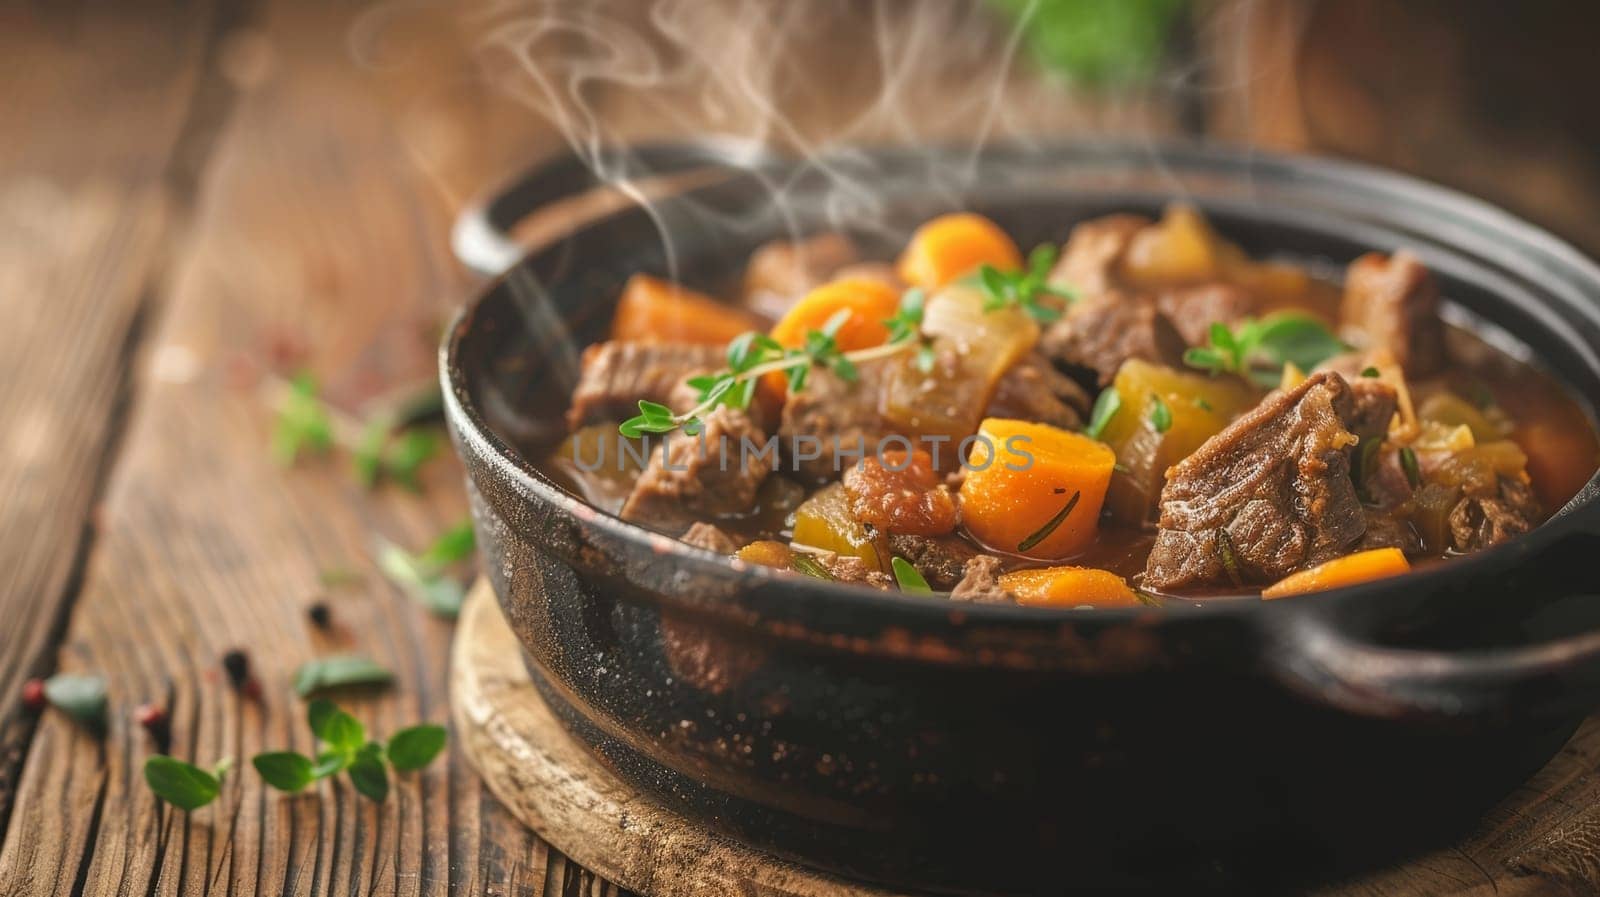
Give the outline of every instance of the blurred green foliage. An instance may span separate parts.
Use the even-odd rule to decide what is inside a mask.
[[[989,0],[993,5],[1018,21],[1029,49],[1045,67],[1074,81],[1093,84],[1126,83],[1148,78],[1157,68],[1178,16],[1190,5],[1190,0]]]

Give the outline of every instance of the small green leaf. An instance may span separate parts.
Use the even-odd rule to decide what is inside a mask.
[[[1085,435],[1092,439],[1099,439],[1105,428],[1121,408],[1121,400],[1120,395],[1114,387],[1108,387],[1101,392],[1092,409],[1089,423],[1085,431]]]
[[[312,660],[299,667],[293,677],[293,688],[302,697],[308,697],[324,689],[363,685],[385,685],[393,681],[393,673],[366,657],[348,654],[339,654]]]
[[[422,724],[400,730],[389,739],[386,750],[389,761],[395,769],[405,771],[419,769],[429,764],[444,749],[447,739],[447,730],[442,726],[431,724]]]
[[[927,374],[932,372],[936,363],[936,353],[931,345],[924,344],[918,348],[915,359],[915,365],[920,372]]]
[[[219,783],[223,782],[233,766],[234,761],[231,756],[224,756],[213,766],[212,775],[217,779]]]
[[[1364,378],[1376,378],[1380,377],[1380,371],[1375,367],[1369,366],[1360,371],[1360,376]]]
[[[419,429],[408,429],[400,433],[383,452],[382,461],[383,472],[398,484],[413,490],[420,488],[418,473],[423,465],[439,453],[440,445],[438,437],[431,431]]]
[[[309,702],[307,709],[307,716],[308,724],[313,734],[320,740],[325,741],[329,740],[327,733],[329,725],[334,716],[342,711],[332,701],[325,698],[316,698]]]
[[[1171,411],[1159,395],[1152,393],[1150,397],[1150,407],[1148,417],[1149,422],[1156,433],[1166,433],[1172,426]]]
[[[1286,363],[1293,363],[1302,370],[1310,371],[1327,359],[1349,349],[1319,319],[1306,314],[1295,312],[1281,312],[1262,318],[1255,345],[1276,364],[1279,370],[1273,377],[1275,382],[1281,375],[1281,368]]]
[[[267,784],[278,790],[292,793],[301,791],[314,780],[313,765],[310,759],[296,752],[290,751],[259,753],[252,758],[252,764]]]
[[[366,740],[365,726],[346,711],[335,709],[331,716],[325,720],[322,731],[318,733],[318,738],[334,751],[350,754],[360,749]]]
[[[292,380],[279,412],[272,439],[273,452],[279,463],[286,465],[293,463],[299,455],[306,452],[321,453],[330,449],[334,442],[332,424],[318,396],[318,382],[307,372],[301,372]]]
[[[1417,456],[1413,449],[1408,446],[1400,448],[1399,459],[1409,485],[1415,490],[1421,487],[1423,480]]]
[[[824,580],[832,580],[836,578],[817,559],[802,553],[796,553],[791,563],[793,568],[797,571],[811,577]]]
[[[925,579],[913,565],[902,557],[894,556],[891,561],[891,566],[896,580],[902,592],[911,593],[931,593],[932,589]]]
[[[94,732],[103,732],[105,723],[107,702],[105,682],[100,676],[62,673],[51,677],[44,682],[45,697],[50,704],[65,713],[74,720]]]
[[[143,769],[143,774],[148,786],[162,800],[186,812],[205,806],[214,800],[220,792],[220,783],[216,776],[191,764],[163,754],[147,757]]]
[[[842,327],[852,316],[853,310],[849,308],[841,308],[832,314],[824,323],[820,330],[831,341]]]
[[[439,571],[437,567],[393,544],[380,539],[378,543],[377,564],[384,575],[410,598],[438,616],[453,619],[458,615],[464,601],[465,591],[461,583]]]
[[[436,569],[441,569],[470,557],[475,549],[475,531],[470,517],[455,525],[438,537],[422,555],[422,561]]]
[[[348,773],[355,788],[360,794],[376,802],[385,801],[389,789],[387,773],[383,760],[382,747],[376,743],[369,743],[358,751],[348,767]]]

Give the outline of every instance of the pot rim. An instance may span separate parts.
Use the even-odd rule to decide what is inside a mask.
[[[696,547],[598,509],[548,478],[494,432],[472,398],[459,353],[480,309],[516,271],[516,267],[479,287],[472,300],[458,310],[438,350],[445,414],[455,433],[517,485],[518,490],[627,544],[689,567],[693,572],[748,586],[773,583],[861,610],[905,614],[912,618],[947,620],[957,612],[967,625],[1056,629],[1064,625],[1150,623],[1171,619],[1258,618],[1291,610],[1326,610],[1357,596],[1397,592],[1418,584],[1440,589],[1478,579],[1487,571],[1509,569],[1576,529],[1578,515],[1600,509],[1600,470],[1595,473],[1569,502],[1535,530],[1500,546],[1394,577],[1300,596],[1289,602],[1225,596],[1130,608],[1096,608],[1089,615],[1076,608],[942,602],[861,585],[800,578]],[[1600,266],[1554,234],[1470,195],[1409,176],[1359,163],[1307,154],[1273,153],[1214,144],[1179,141],[1072,140],[1024,147],[997,146],[998,152],[1122,154],[1171,160],[1178,157],[1258,173],[1267,171],[1296,182],[1356,183],[1414,206],[1446,206],[1463,223],[1516,240],[1516,251],[1533,250],[1567,270],[1552,273],[1600,294]],[[583,221],[580,231],[637,211],[632,205]],[[657,592],[654,598],[696,613],[712,609]],[[1592,419],[1596,409],[1585,406]]]

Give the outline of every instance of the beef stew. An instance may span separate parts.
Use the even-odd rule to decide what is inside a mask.
[[[1340,286],[1290,262],[1251,260],[1190,207],[1173,206],[1159,221],[1119,214],[1078,224],[1064,245],[1023,254],[995,224],[970,213],[943,216],[921,227],[894,266],[867,262],[837,233],[769,245],[753,255],[740,302],[712,308],[689,290],[633,287],[629,324],[586,352],[563,444],[543,447],[547,470],[597,507],[744,562],[869,586],[1034,605],[1101,606],[1242,594],[1274,598],[1371,579],[1495,546],[1530,530],[1578,491],[1600,463],[1600,444],[1586,412],[1547,374],[1440,318],[1440,294],[1424,264],[1405,250],[1356,258]],[[694,320],[651,333],[630,322]]]

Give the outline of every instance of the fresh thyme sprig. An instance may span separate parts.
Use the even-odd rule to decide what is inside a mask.
[[[987,263],[978,269],[977,284],[985,296],[984,311],[993,311],[1009,307],[1018,307],[1036,320],[1045,323],[1058,319],[1062,314],[1061,309],[1041,302],[1042,297],[1048,296],[1061,300],[1063,304],[1070,304],[1079,298],[1075,291],[1048,283],[1048,278],[1058,256],[1058,248],[1050,244],[1040,244],[1030,253],[1025,268],[1017,272],[1004,272]]]
[[[858,363],[893,356],[920,344],[921,293],[908,302],[904,297],[896,316],[885,321],[892,339],[880,345],[849,352],[840,351],[835,336],[853,312],[843,308],[828,319],[820,330],[807,331],[801,348],[787,348],[765,334],[752,331],[735,338],[728,346],[726,370],[692,378],[687,383],[698,390],[698,405],[678,414],[666,406],[645,400],[638,401],[640,414],[619,424],[621,434],[632,439],[647,433],[668,433],[681,427],[691,436],[701,431],[703,416],[722,405],[740,409],[748,408],[760,378],[771,373],[782,373],[791,393],[802,391],[813,367],[823,367],[849,383],[859,379]]]
[[[1233,328],[1215,322],[1209,330],[1209,346],[1189,348],[1184,355],[1185,364],[1214,374],[1233,373],[1269,388],[1280,383],[1285,364],[1293,363],[1302,370],[1309,371],[1328,358],[1348,349],[1321,321],[1309,315],[1295,312],[1281,312],[1258,319],[1247,318],[1236,323]]]

